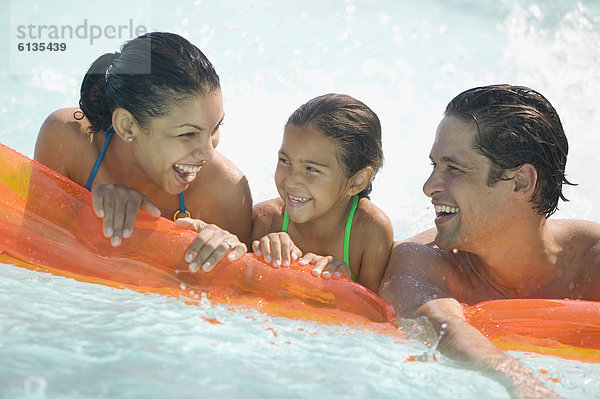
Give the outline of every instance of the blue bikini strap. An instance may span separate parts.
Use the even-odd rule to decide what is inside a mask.
[[[183,193],[179,193],[179,208],[175,213],[172,220],[176,221],[179,215],[184,215],[184,217],[186,216],[190,218],[192,217],[190,212],[186,209],[184,204]]]
[[[85,189],[90,190],[93,181],[96,175],[104,156],[112,137],[114,133],[114,129],[112,125],[105,130],[104,135],[107,138],[96,161],[85,186],[84,187]]]

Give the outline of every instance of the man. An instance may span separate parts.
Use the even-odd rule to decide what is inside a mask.
[[[568,183],[565,173],[568,144],[558,115],[550,103],[540,94],[529,88],[504,85],[496,85],[471,89],[460,94],[450,102],[439,125],[430,156],[434,170],[422,188],[435,208],[437,233],[429,231],[395,245],[378,294],[394,305],[404,317],[426,316],[441,334],[440,349],[452,356],[475,363],[476,367],[497,375],[515,397],[547,397],[554,394],[542,385],[534,374],[498,349],[478,331],[464,320],[461,303],[472,304],[487,300],[511,298],[563,298],[600,300],[600,224],[576,220],[547,220],[556,211],[559,198],[565,200],[561,186]]]

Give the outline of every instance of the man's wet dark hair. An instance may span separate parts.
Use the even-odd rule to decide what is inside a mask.
[[[476,123],[478,133],[473,144],[475,150],[488,158],[492,163],[488,177],[488,185],[491,186],[500,180],[508,180],[507,172],[527,163],[532,164],[537,172],[537,182],[531,201],[539,214],[548,217],[556,211],[559,198],[567,202],[562,192],[562,184],[574,185],[565,178],[565,169],[568,151],[568,142],[557,112],[546,98],[534,90],[526,87],[506,85],[491,85],[468,90],[455,97],[448,105],[445,112],[445,116],[453,116]]]
[[[112,113],[118,106],[127,109],[141,126],[147,126],[149,119],[166,115],[179,101],[198,94],[208,94],[220,88],[219,78],[213,66],[203,53],[186,39],[176,34],[160,32],[152,32],[136,38],[124,44],[120,53],[108,53],[101,56],[91,65],[84,78],[81,87],[79,106],[90,123],[92,133],[105,131],[112,123]]]

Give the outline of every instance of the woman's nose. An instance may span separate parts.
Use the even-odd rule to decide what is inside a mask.
[[[194,148],[192,152],[193,157],[199,160],[206,161],[211,160],[214,156],[214,148],[212,144],[212,139],[211,141],[210,136],[208,139],[204,138],[200,141],[196,143]]]

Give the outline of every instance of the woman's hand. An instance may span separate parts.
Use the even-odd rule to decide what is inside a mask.
[[[340,276],[348,278],[351,278],[351,271],[348,265],[347,265],[340,260],[330,256],[322,256],[311,253],[306,253],[299,261],[300,264],[314,266],[312,272],[313,276],[320,276],[327,279],[333,276]]]
[[[195,272],[201,269],[205,272],[211,271],[218,262],[228,253],[228,260],[238,260],[247,250],[246,245],[240,241],[235,235],[215,225],[205,223],[201,220],[188,218],[180,218],[175,223],[180,227],[191,229],[199,233],[196,238],[185,253],[185,261],[189,263],[189,270]]]
[[[111,239],[111,245],[115,247],[120,245],[123,238],[127,238],[131,236],[133,228],[139,209],[142,209],[152,216],[156,217],[160,216],[160,210],[144,195],[138,191],[125,186],[110,184],[104,185],[97,185],[92,188],[92,202],[94,211],[98,217],[103,218],[103,232],[104,236]]]
[[[277,268],[280,266],[289,266],[291,262],[296,260],[302,256],[302,252],[294,244],[289,236],[286,232],[278,232],[276,233],[270,233],[258,240],[253,241],[252,246],[253,252],[258,256],[263,256],[265,262],[272,264],[273,267]]]

